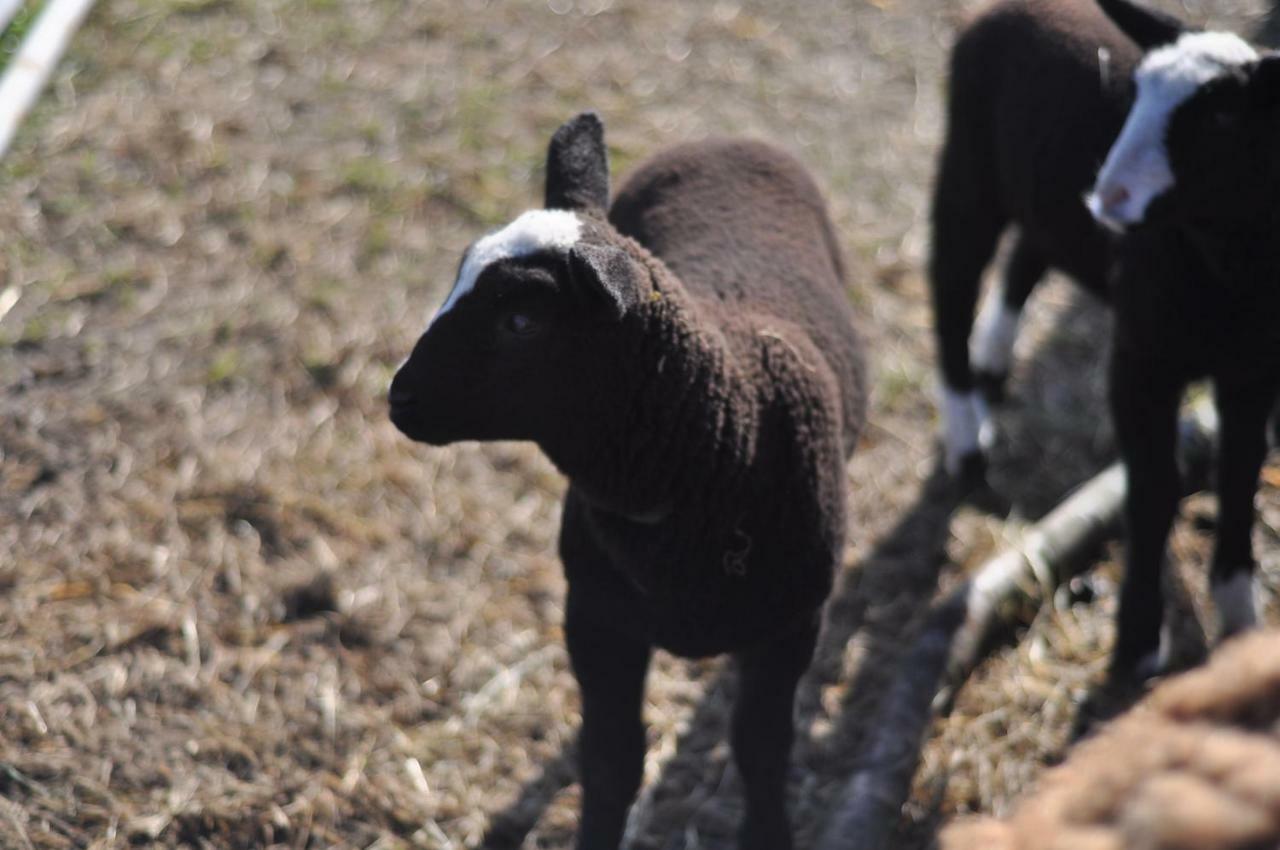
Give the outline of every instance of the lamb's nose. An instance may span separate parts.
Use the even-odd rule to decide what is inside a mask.
[[[1127,202],[1130,197],[1128,190],[1124,185],[1118,184],[1110,186],[1101,187],[1098,192],[1099,198],[1104,209],[1113,210]]]
[[[394,409],[407,407],[413,404],[415,400],[414,394],[404,386],[405,382],[400,373],[397,373],[390,385],[387,398],[390,406]]]
[[[1093,218],[1112,231],[1121,232],[1125,229],[1127,219],[1124,208],[1130,198],[1129,190],[1121,183],[1103,183],[1096,186],[1085,198],[1086,205]]]

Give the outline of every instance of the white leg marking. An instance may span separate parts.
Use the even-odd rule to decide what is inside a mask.
[[[989,445],[993,435],[986,404],[976,392],[958,391],[944,386],[941,401],[945,467],[951,475],[959,474],[963,458],[975,452],[979,452]]]
[[[1003,285],[991,290],[985,300],[976,323],[970,346],[970,361],[976,370],[993,375],[1008,375],[1012,362],[1012,354],[1017,335],[1020,313],[1013,310],[1005,303]]]
[[[984,453],[988,452],[994,447],[996,440],[996,425],[986,401],[979,393],[974,393],[971,401],[976,419],[979,427],[979,446]]]
[[[1227,581],[1211,584],[1211,593],[1216,607],[1222,635],[1229,635],[1255,627],[1259,620],[1259,602],[1255,589],[1252,571],[1241,571]]]
[[[1136,678],[1141,681],[1161,676],[1169,670],[1171,655],[1171,634],[1167,626],[1162,626],[1159,646],[1157,650],[1146,654],[1139,659],[1134,668]]]
[[[1169,669],[1169,664],[1174,656],[1174,628],[1168,624],[1173,613],[1167,604],[1165,610],[1165,620],[1160,623],[1160,648],[1156,649],[1156,669],[1153,675],[1159,676]]]

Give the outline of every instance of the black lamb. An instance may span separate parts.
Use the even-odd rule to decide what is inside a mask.
[[[1133,96],[1132,73],[1143,51],[1103,13],[1094,0],[1001,0],[977,15],[959,35],[951,57],[947,128],[933,197],[930,277],[941,371],[944,456],[948,470],[973,483],[983,475],[983,450],[989,438],[987,403],[1001,399],[1022,306],[1050,266],[1071,275],[1087,292],[1106,298],[1109,242],[1080,201],[1123,123]],[[970,336],[982,273],[994,254],[1002,232],[1011,225],[1018,227],[1000,285],[986,299],[971,343]]]
[[[600,119],[587,112],[562,125],[549,144],[545,210],[532,211],[472,245],[463,259],[454,289],[391,383],[391,419],[407,436],[434,445],[469,439],[533,439],[568,478],[559,547],[568,581],[565,633],[582,698],[580,765],[583,799],[578,848],[616,848],[641,777],[645,740],[641,712],[645,673],[654,646],[688,657],[733,652],[741,676],[730,738],[747,797],[738,846],[774,850],[792,846],[784,795],[796,683],[811,659],[823,604],[842,555],[845,528],[845,465],[863,425],[866,385],[837,242],[817,185],[793,158],[765,144],[735,139],[672,147],[641,166],[609,208],[608,164]]]
[[[1219,514],[1209,580],[1223,636],[1251,627],[1257,619],[1252,542],[1253,502],[1266,449],[1266,422],[1280,383],[1280,105],[1280,55],[1264,54],[1230,33],[1188,31],[1176,20],[1123,0],[1100,0],[1100,5],[1146,52],[1135,72],[1137,97],[1087,200],[1097,220],[1124,235],[1115,243],[1113,297],[1117,321],[1110,367],[1110,404],[1128,477],[1126,512],[1129,539],[1112,672],[1125,676],[1159,667],[1163,609],[1160,576],[1179,491],[1175,454],[1177,408],[1188,382],[1205,376],[1212,380],[1220,425],[1217,483]]]

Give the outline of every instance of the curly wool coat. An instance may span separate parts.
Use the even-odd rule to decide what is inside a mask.
[[[861,356],[844,287],[840,257],[817,188],[793,159],[762,144],[729,140],[677,147],[648,162],[620,191],[609,215],[618,232],[636,241],[626,247],[650,275],[647,292],[617,330],[623,376],[610,372],[602,394],[615,395],[622,414],[615,426],[616,445],[547,448],[571,479],[560,543],[569,581],[591,592],[594,607],[608,606],[613,621],[678,654],[700,656],[738,649],[814,614],[828,593],[844,541],[844,460],[852,452],[863,423],[866,397]]]

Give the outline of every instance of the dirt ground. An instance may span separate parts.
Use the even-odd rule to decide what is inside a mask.
[[[1010,518],[952,503],[936,472],[931,323],[921,273],[946,47],[968,0],[834,0],[717,2],[272,0],[115,0],[96,9],[0,173],[0,847],[157,847],[568,848],[578,799],[570,765],[579,704],[560,636],[563,584],[554,548],[562,479],[528,444],[422,448],[397,435],[383,412],[387,380],[446,291],[465,244],[541,200],[541,164],[548,133],[574,111],[591,106],[605,116],[616,174],[664,144],[719,132],[770,138],[795,150],[827,188],[851,270],[851,293],[875,361],[872,424],[849,469],[851,542],[815,667],[804,683],[790,797],[801,848],[810,847],[863,741],[881,689],[928,603],[1114,455],[1101,397],[1107,314],[1061,280],[1042,289],[1033,305],[991,478],[1012,505]],[[1098,679],[1110,640],[1115,569],[1104,564],[1083,592],[1061,599],[982,666],[927,745],[898,847],[927,848],[937,823],[960,812],[1003,812],[1063,750],[1079,703]],[[647,782],[630,828],[636,850],[727,847],[742,803],[724,738],[733,682],[722,662],[658,658],[649,682]],[[1193,498],[1173,541],[1198,613],[1213,501]],[[1272,591],[1280,585],[1280,497],[1268,486],[1256,539]],[[1186,3],[1189,18],[1248,29],[1258,0]]]

